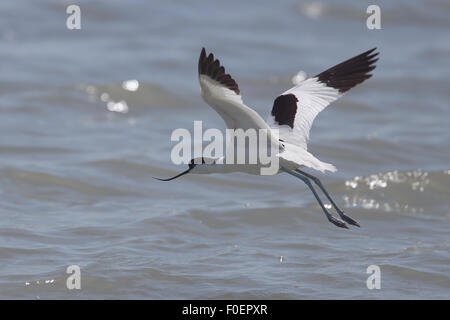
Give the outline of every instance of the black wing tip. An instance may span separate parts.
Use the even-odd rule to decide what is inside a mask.
[[[362,54],[369,54],[376,50],[377,48],[378,47],[373,47],[375,48],[370,49],[367,51]]]
[[[370,78],[373,75],[368,73],[376,68],[375,64],[379,59],[379,52],[375,52],[377,47],[371,49],[330,68],[316,76],[318,80],[328,86],[339,90],[340,93],[344,93],[359,84]]]
[[[199,58],[198,67],[198,71],[199,75],[207,75],[212,79],[222,84],[229,89],[233,91],[238,95],[240,94],[240,90],[236,81],[232,78],[230,74],[225,73],[225,68],[221,65],[219,60],[214,58],[213,52],[207,55],[206,50],[203,46]]]

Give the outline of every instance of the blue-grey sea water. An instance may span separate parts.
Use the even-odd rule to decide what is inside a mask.
[[[447,0],[379,1],[268,1],[200,1],[80,0],[81,30],[68,30],[66,8],[74,2],[55,0],[29,1],[0,1],[0,299],[334,299],[450,299],[450,125],[450,4]],[[311,130],[309,150],[323,161],[333,163],[340,171],[328,175],[317,173],[338,204],[361,224],[361,228],[339,229],[328,222],[310,191],[301,181],[287,175],[255,176],[240,174],[199,176],[187,175],[171,182],[155,181],[152,176],[168,177],[186,169],[171,162],[172,130],[179,128],[193,129],[193,120],[202,120],[205,128],[226,129],[222,120],[200,97],[196,62],[203,46],[217,56],[239,85],[245,103],[267,118],[275,97],[292,86],[291,78],[301,69],[311,76],[375,46],[381,54],[373,77],[338,100],[317,117]],[[368,30],[366,8],[373,3],[381,8],[381,30]],[[81,271],[81,289],[68,290],[66,268],[77,264]],[[377,264],[381,272],[381,289],[367,289],[368,267]]]

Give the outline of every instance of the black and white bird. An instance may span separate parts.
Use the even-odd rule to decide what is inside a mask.
[[[374,69],[378,54],[374,48],[330,68],[312,77],[304,79],[292,88],[283,93],[274,100],[272,110],[267,122],[256,112],[243,103],[238,84],[211,53],[207,55],[204,47],[201,52],[198,64],[199,81],[203,98],[223,119],[228,129],[266,129],[270,132],[278,132],[270,137],[272,143],[277,144],[280,151],[277,155],[279,159],[279,169],[277,173],[285,172],[302,180],[311,190],[329,221],[339,227],[348,228],[346,222],[359,227],[358,223],[339,208],[330,196],[318,178],[300,169],[305,167],[323,172],[328,171],[337,171],[334,165],[320,161],[307,150],[310,129],[315,118],[325,107],[342,96],[349,90],[372,76],[370,72]],[[169,179],[157,179],[164,181],[169,181],[188,173],[199,174],[242,172],[253,174],[259,174],[260,170],[255,170],[255,165],[228,165],[223,157],[215,159],[192,159],[187,170]],[[335,209],[341,219],[334,217],[323,204],[314,187],[313,182],[319,187]]]

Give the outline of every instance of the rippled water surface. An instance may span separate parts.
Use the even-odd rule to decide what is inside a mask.
[[[82,13],[82,30],[66,30],[66,8],[70,1],[45,0],[37,2],[1,1],[0,11],[0,299],[156,298],[342,299],[450,298],[449,254],[450,200],[450,105],[450,4],[444,0],[424,1],[302,1],[188,1],[79,1]],[[193,120],[204,120],[204,127],[225,129],[223,121],[200,98],[196,62],[202,45],[216,54],[239,84],[245,102],[266,118],[276,96],[291,86],[291,78],[301,69],[311,75],[377,45],[382,55],[373,77],[317,116],[311,132],[310,151],[340,169],[336,174],[318,175],[341,206],[362,224],[362,228],[340,229],[328,223],[307,187],[291,176],[262,177],[239,174],[184,177],[168,183],[152,180],[152,176],[168,176],[185,169],[170,163],[171,131],[177,128],[193,129]],[[382,30],[367,30],[365,10],[369,4],[378,4],[382,11]],[[81,269],[81,290],[66,289],[66,267],[77,264]],[[367,290],[367,266],[378,265],[381,271],[381,290]]]

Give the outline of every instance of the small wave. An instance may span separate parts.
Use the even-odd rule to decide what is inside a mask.
[[[439,171],[427,171],[418,169],[409,171],[397,171],[397,170],[365,176],[357,176],[345,181],[346,190],[350,191],[343,197],[347,207],[354,207],[358,206],[367,209],[381,210],[387,212],[405,212],[422,216],[433,214],[445,216],[448,205],[448,194],[450,191],[450,177],[449,170]]]
[[[77,89],[86,93],[89,101],[93,103],[98,103],[104,106],[105,110],[125,114],[129,112],[142,110],[148,108],[169,107],[176,108],[185,106],[189,103],[179,98],[158,85],[139,82],[138,80],[133,80],[132,85],[132,90],[130,90],[130,81],[126,80],[120,84],[97,85],[89,84],[81,84],[77,86]],[[135,82],[139,83],[137,86]]]
[[[103,186],[95,186],[72,178],[62,177],[53,174],[41,172],[15,169],[8,168],[3,170],[3,174],[11,181],[17,183],[25,183],[26,185],[39,187],[40,190],[44,188],[58,188],[69,189],[84,194],[111,196],[122,196],[126,194],[120,190],[119,190]]]
[[[443,1],[426,2],[411,4],[411,1],[404,2],[393,5],[380,5],[383,24],[398,25],[446,26],[449,26],[449,21],[446,13],[449,9],[448,4]],[[363,21],[369,16],[366,12],[367,6],[356,6],[353,4],[346,5],[341,3],[325,3],[321,1],[308,1],[300,3],[297,7],[298,13],[314,20],[332,17],[342,19]]]
[[[34,146],[12,146],[4,145],[0,147],[0,152],[2,156],[7,155],[24,155],[29,154],[33,155],[38,154],[66,154],[74,151],[69,149],[60,147],[46,147],[42,146],[38,147]]]
[[[410,186],[412,190],[417,191],[423,192],[426,185],[428,185],[430,181],[428,177],[428,172],[420,170],[408,171],[404,172],[394,171],[383,173],[375,174],[365,177],[357,176],[349,180],[345,181],[346,186],[354,189],[360,186],[364,186],[369,188],[370,190],[383,188],[387,188],[389,184],[398,184],[402,183]]]

